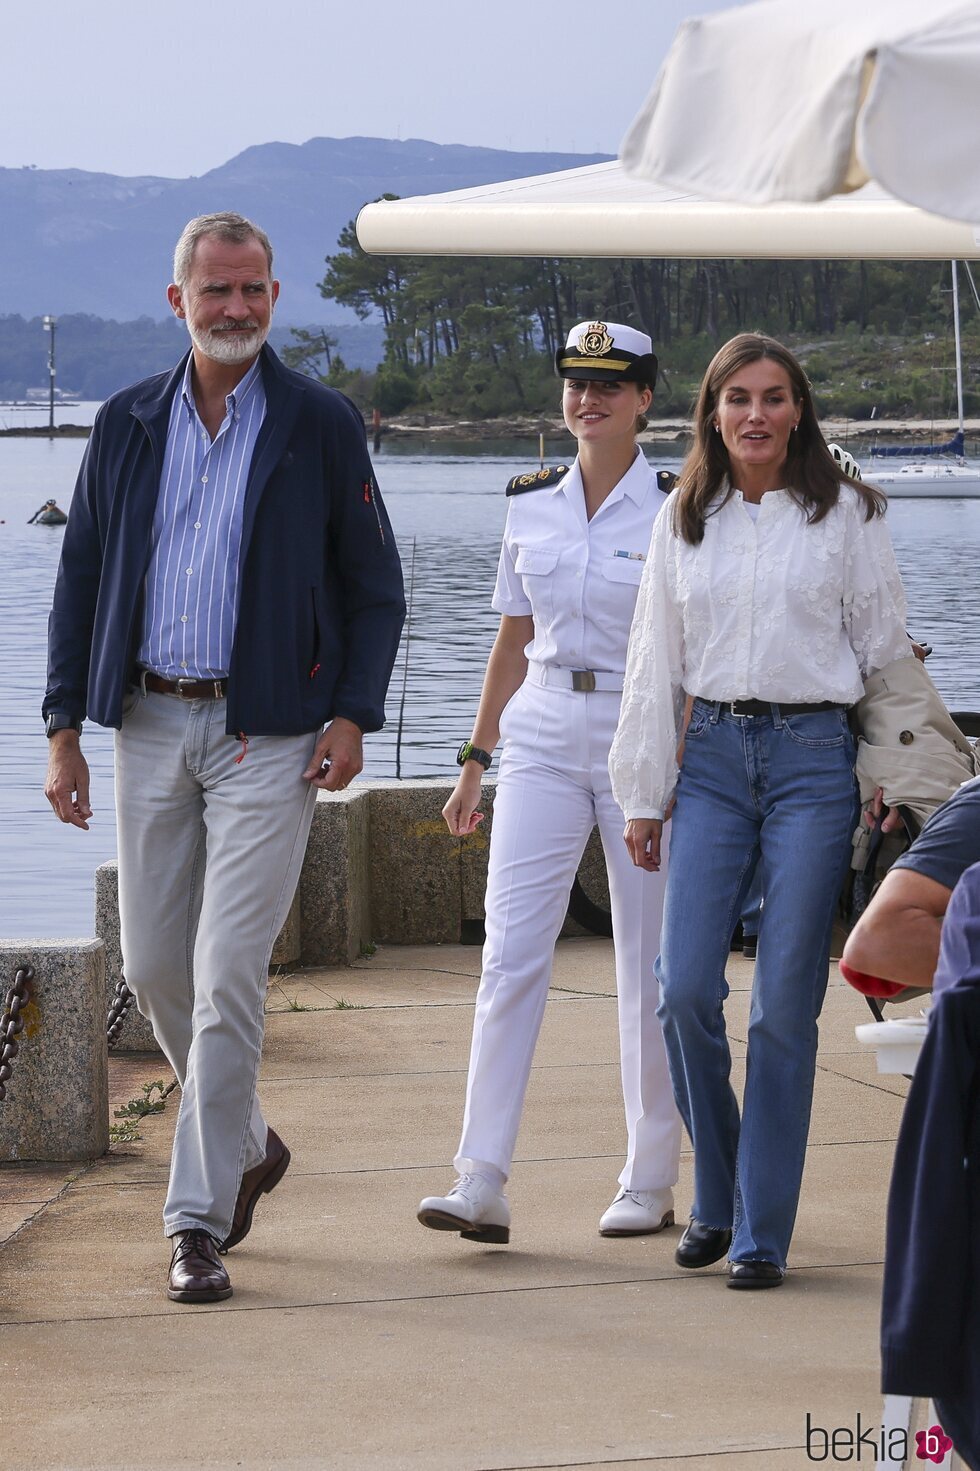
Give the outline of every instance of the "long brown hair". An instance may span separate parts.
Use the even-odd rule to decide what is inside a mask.
[[[798,426],[790,436],[785,467],[785,488],[806,513],[808,525],[821,521],[837,501],[842,483],[852,486],[864,502],[867,520],[884,513],[887,501],[881,492],[844,474],[826,446],[818,424],[808,380],[798,360],[784,345],[762,333],[739,333],[716,352],[701,382],[694,411],[694,442],[681,470],[673,507],[673,527],[688,543],[697,544],[703,540],[706,516],[724,505],[734,492],[732,485],[718,505],[711,505],[730,472],[730,457],[720,434],[713,431],[714,418],[722,388],[732,375],[747,365],[765,358],[779,364],[787,372],[794,402],[800,410]]]

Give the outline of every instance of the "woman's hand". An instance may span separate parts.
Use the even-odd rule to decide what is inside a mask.
[[[882,824],[882,831],[887,834],[904,828],[904,822],[897,807],[885,808],[883,788],[877,787],[871,802],[864,810],[863,819],[868,828],[873,828],[884,809],[885,815]]]
[[[442,814],[452,835],[464,836],[473,833],[485,815],[475,810],[481,799],[482,768],[478,762],[469,761],[463,767],[453,792],[442,810]]]
[[[663,822],[659,819],[641,819],[630,819],[626,825],[624,838],[634,865],[648,871],[659,871],[661,864],[661,841]]]

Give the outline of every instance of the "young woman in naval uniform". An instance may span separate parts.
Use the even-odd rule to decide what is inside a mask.
[[[459,749],[461,775],[443,813],[453,835],[471,834],[478,824],[482,777],[499,738],[503,743],[494,807],[486,906],[486,943],[476,1008],[462,1134],[454,1165],[459,1175],[447,1196],[424,1198],[417,1213],[421,1224],[481,1242],[508,1242],[511,1212],[504,1192],[551,975],[554,949],[581,856],[593,825],[598,824],[606,856],[614,936],[623,1088],[629,1146],[618,1193],[598,1224],[602,1235],[657,1233],[674,1221],[672,1187],[677,1181],[680,1132],[659,1020],[653,966],[658,951],[666,867],[656,874],[635,868],[623,840],[624,817],[612,794],[607,761],[618,719],[630,626],[651,531],[674,477],[653,472],[637,445],[636,434],[651,400],[658,365],[649,336],[622,324],[587,321],[573,328],[556,356],[565,422],[579,444],[573,467],[516,477],[507,488],[511,497],[492,604],[502,620],[488,664],[472,738]]]

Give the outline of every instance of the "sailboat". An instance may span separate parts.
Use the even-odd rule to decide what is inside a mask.
[[[946,444],[919,448],[911,452],[904,447],[872,447],[872,459],[888,459],[906,458],[909,462],[893,469],[873,467],[865,477],[891,497],[944,498],[965,498],[980,497],[980,461],[968,462],[964,456],[965,442],[957,262],[954,258],[951,264],[958,418],[958,432]]]

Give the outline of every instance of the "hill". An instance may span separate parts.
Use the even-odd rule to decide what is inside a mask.
[[[364,203],[388,191],[403,195],[439,192],[604,161],[605,155],[526,153],[428,142],[355,137],[346,139],[314,138],[301,145],[272,142],[252,147],[200,177],[173,179],[149,176],[131,178],[74,170],[0,169],[0,217],[4,222],[4,271],[0,279],[0,315],[85,314],[122,321],[146,315],[159,320],[168,315],[164,292],[170,277],[172,247],[186,220],[200,213],[233,208],[253,218],[270,233],[276,252],[276,270],[283,284],[278,317],[283,325],[355,320],[353,314],[323,300],[316,287],[340,231]]]

